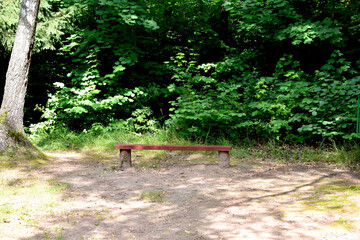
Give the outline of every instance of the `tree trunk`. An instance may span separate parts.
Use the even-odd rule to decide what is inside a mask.
[[[23,0],[21,7],[16,35],[6,76],[6,80],[4,94],[0,112],[0,151],[5,153],[19,149],[19,147],[24,147],[28,150],[35,149],[31,144],[26,137],[23,126],[24,108],[25,98],[27,86],[29,69],[31,60],[31,55],[35,36],[36,22],[40,1],[41,0]]]

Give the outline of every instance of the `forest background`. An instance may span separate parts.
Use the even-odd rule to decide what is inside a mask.
[[[63,142],[65,147],[72,147],[71,137],[87,133],[113,132],[121,130],[139,135],[147,133],[156,134],[163,130],[175,132],[178,138],[190,139],[195,142],[217,144],[225,141],[234,144],[250,141],[261,143],[270,141],[293,146],[308,145],[319,147],[325,144],[341,144],[355,150],[354,162],[360,163],[359,137],[355,134],[357,100],[360,95],[360,14],[360,2],[353,0],[180,0],[176,1],[148,0],[131,1],[125,0],[42,0],[40,9],[26,101],[25,125],[31,139],[40,147],[62,136],[68,138]],[[4,89],[5,76],[16,29],[20,7],[20,0],[2,0],[0,6],[0,92]]]

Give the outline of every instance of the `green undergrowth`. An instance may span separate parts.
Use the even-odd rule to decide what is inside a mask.
[[[37,134],[33,134],[29,137],[38,147],[45,151],[68,150],[76,150],[106,153],[110,152],[115,153],[114,144],[186,144],[191,145],[195,144],[218,145],[232,145],[234,149],[230,152],[232,159],[271,159],[275,161],[312,162],[325,162],[334,163],[345,167],[360,168],[360,144],[355,141],[351,141],[339,143],[332,141],[327,141],[332,144],[319,144],[319,146],[299,145],[294,144],[290,145],[275,140],[261,141],[257,141],[246,138],[239,140],[231,141],[221,137],[217,139],[185,139],[181,133],[171,128],[166,128],[153,129],[152,131],[134,132],[120,122],[104,126],[96,123],[91,129],[80,132],[75,132],[65,128],[56,129],[50,132],[45,132],[38,131]],[[155,151],[141,151],[143,155],[151,155]],[[166,158],[160,154],[166,154],[166,151],[157,151],[160,155],[158,158]],[[216,156],[216,153],[208,152],[202,152],[206,155]],[[189,154],[187,153],[178,153],[181,154]]]
[[[56,129],[48,133],[44,132],[31,135],[30,138],[37,146],[44,150],[85,150],[104,151],[108,151],[113,148],[115,144],[194,144],[193,142],[179,138],[175,131],[164,129],[158,129],[154,131],[142,132],[134,132],[127,129],[121,122],[107,126],[103,126],[95,123],[91,129],[80,132],[75,132],[65,128]]]
[[[268,143],[262,144],[244,145],[236,146],[232,152],[232,155],[242,158],[254,157],[256,158],[273,159],[279,161],[291,161],[300,163],[303,162],[325,162],[337,164],[344,167],[360,168],[360,145],[354,142],[350,142],[343,144],[336,144],[317,147],[306,145],[289,145],[280,143],[273,141],[269,141]]]

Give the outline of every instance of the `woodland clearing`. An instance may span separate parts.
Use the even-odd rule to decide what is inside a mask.
[[[26,168],[2,169],[0,184],[4,187],[0,195],[0,239],[6,239],[192,239],[348,239],[355,240],[360,239],[360,171],[345,169],[323,163],[277,162],[271,159],[231,159],[231,168],[225,169],[217,167],[217,155],[191,154],[179,154],[175,152],[151,153],[134,153],[134,168],[124,170],[118,169],[118,154],[106,157],[102,154],[79,152],[47,152],[51,158],[49,162]],[[35,186],[35,190],[28,194],[25,189]]]

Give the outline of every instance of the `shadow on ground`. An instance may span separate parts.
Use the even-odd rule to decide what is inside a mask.
[[[214,156],[200,155],[198,159],[184,155],[162,155],[148,159],[150,165],[142,164],[141,159],[135,160],[135,167],[124,171],[117,168],[118,161],[115,155],[104,159],[101,155],[78,153],[50,153],[54,158],[53,163],[38,170],[40,174],[45,174],[71,186],[63,196],[62,214],[47,215],[37,233],[22,239],[44,239],[44,235],[66,239],[176,239],[296,239],[357,239],[360,234],[359,217],[353,210],[359,210],[359,172],[337,169],[321,164],[311,164],[305,165],[276,163],[269,161],[258,161],[235,160],[231,168],[222,169],[217,166]],[[314,199],[328,199],[333,193],[319,192],[317,187],[328,184],[335,184],[340,181],[348,186],[355,186],[354,191],[333,209],[331,203],[324,211],[303,205]],[[158,200],[153,201],[149,198],[141,198],[142,193],[155,194],[161,191],[165,193]],[[351,220],[351,227],[333,224],[342,220]],[[176,162],[170,160],[177,158],[181,160]],[[165,160],[159,164],[159,159]]]

